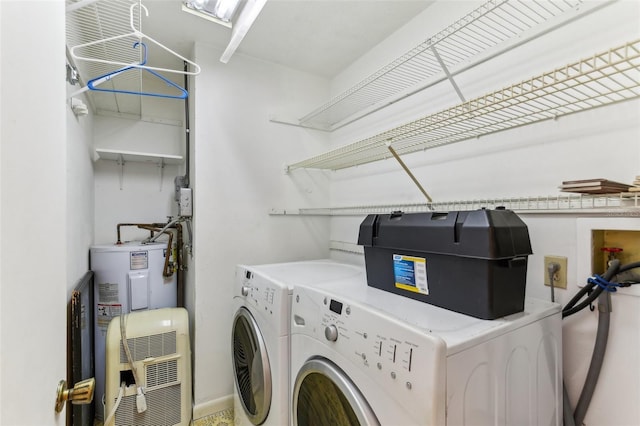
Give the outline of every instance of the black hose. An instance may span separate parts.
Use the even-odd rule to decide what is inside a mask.
[[[575,423],[568,394],[565,384],[563,380],[563,422],[564,426],[575,426]]]
[[[563,309],[562,314],[563,318],[582,309],[593,301],[597,296],[599,313],[598,320],[598,325],[594,347],[588,372],[575,411],[571,414],[571,406],[566,388],[563,381],[563,410],[564,426],[582,425],[592,398],[602,367],[606,351],[610,326],[611,302],[611,296],[609,291],[603,292],[603,288],[594,283],[590,282],[577,293]],[[614,260],[609,263],[609,267],[602,277],[605,281],[609,281],[618,274],[640,267],[640,261],[620,266],[619,260]],[[577,304],[580,299],[589,292],[591,292],[586,300],[581,303]]]
[[[571,300],[565,307],[562,312],[563,318],[582,309],[597,297],[599,310],[598,327],[591,360],[587,376],[578,401],[575,412],[571,416],[571,408],[566,388],[563,383],[564,402],[563,408],[564,426],[582,425],[584,419],[592,398],[599,376],[603,362],[607,344],[610,323],[611,301],[609,292],[603,292],[603,288],[599,286],[590,294],[587,300],[576,306],[577,301],[585,294],[597,284],[589,283],[589,285],[584,287]],[[602,278],[607,282],[618,273],[620,269],[629,269],[628,264],[621,268],[619,260],[614,260],[609,263],[609,266]]]
[[[574,413],[574,420],[576,425],[582,425],[592,398],[599,376],[602,367],[607,346],[610,325],[611,303],[611,295],[609,291],[601,294],[598,300],[598,308],[599,312],[597,333],[590,365],[584,385]]]
[[[625,272],[631,269],[638,268],[640,267],[640,262],[635,262],[621,266],[620,267],[617,272],[618,274],[624,272]]]
[[[578,291],[574,297],[564,306],[562,313],[562,317],[564,318],[581,310],[592,303],[602,293],[603,288],[595,284],[590,282]],[[620,271],[620,264],[619,260],[615,259],[610,262],[609,268],[603,275],[604,280],[608,281]],[[584,302],[577,305],[576,304],[583,296],[591,291],[591,293]],[[630,269],[628,265],[624,265],[625,270]],[[640,262],[637,262],[639,267],[640,266]],[[592,289],[596,286],[595,290]]]
[[[562,312],[562,318],[564,318],[580,311],[586,307],[592,304],[599,296],[602,292],[603,288],[597,285],[597,288],[591,292],[587,298],[582,302],[576,306],[570,307],[569,303],[565,307]],[[596,284],[589,284],[589,289],[587,286],[583,287],[579,293],[582,295],[589,292]]]

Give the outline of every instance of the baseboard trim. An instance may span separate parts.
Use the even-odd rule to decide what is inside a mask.
[[[233,409],[233,395],[229,395],[214,400],[199,404],[193,406],[193,420],[197,420],[205,417],[210,416],[225,410]]]

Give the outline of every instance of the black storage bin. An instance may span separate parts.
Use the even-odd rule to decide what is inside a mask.
[[[401,213],[368,215],[360,226],[358,244],[364,246],[366,269],[368,285],[377,288],[482,319],[494,319],[524,310],[527,258],[532,253],[527,226],[513,211],[500,208],[493,210],[482,210],[441,213]]]

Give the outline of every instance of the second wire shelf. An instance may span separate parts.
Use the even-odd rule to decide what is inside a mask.
[[[401,155],[477,137],[569,114],[640,97],[640,40],[635,40],[624,45],[534,77],[434,114],[419,119],[374,136],[286,166],[287,171],[303,168],[336,170],[381,160],[392,157],[386,145],[390,144]]]

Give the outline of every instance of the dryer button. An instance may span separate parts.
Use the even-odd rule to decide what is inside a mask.
[[[335,325],[330,325],[325,328],[325,335],[326,339],[333,342],[337,341],[338,335],[338,331]]]
[[[248,296],[250,291],[250,287],[246,286],[242,286],[241,291],[242,296]]]

